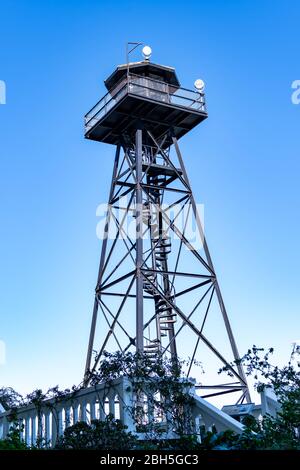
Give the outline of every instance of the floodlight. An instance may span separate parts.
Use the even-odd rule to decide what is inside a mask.
[[[203,80],[202,79],[198,79],[194,82],[194,86],[199,92],[203,92],[205,87],[205,84]]]
[[[151,56],[152,52],[152,50],[150,46],[145,45],[142,50],[142,53],[145,59],[145,60],[149,60]]]

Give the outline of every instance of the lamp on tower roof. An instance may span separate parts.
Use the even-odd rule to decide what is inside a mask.
[[[143,53],[144,59],[145,61],[149,61],[152,53],[152,50],[150,46],[146,45],[145,45],[142,50],[142,55]]]

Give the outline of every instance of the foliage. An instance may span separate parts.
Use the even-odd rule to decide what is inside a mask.
[[[96,373],[91,375],[91,384],[110,382],[115,379],[125,376],[131,379],[149,379],[168,377],[180,378],[182,366],[184,361],[181,361],[164,358],[161,356],[157,356],[154,361],[149,358],[147,354],[139,353],[134,353],[128,352],[126,353],[118,352],[113,353],[103,352],[103,358]]]
[[[127,427],[122,424],[119,420],[115,420],[110,414],[104,421],[92,420],[91,425],[84,422],[79,422],[65,430],[64,435],[58,442],[56,448],[61,449],[85,449],[108,450],[113,450],[117,451],[137,448],[137,438],[130,432],[126,431]]]
[[[20,406],[23,404],[24,400],[22,396],[12,388],[10,387],[3,387],[1,388],[0,389],[0,403],[6,411],[7,410]]]
[[[124,354],[118,353],[105,353],[104,358],[100,363],[97,373],[92,375],[91,384],[104,383],[111,384],[113,380],[124,376],[128,378],[136,398],[136,404],[129,410],[139,432],[144,432],[148,439],[154,440],[167,434],[171,430],[180,437],[186,435],[192,434],[191,421],[191,407],[193,403],[193,397],[188,394],[188,390],[193,384],[190,379],[183,377],[182,372],[183,361],[169,359],[158,356],[154,361],[149,358],[147,354],[136,353],[134,354],[129,352]],[[149,422],[145,419],[145,407],[153,410],[154,419]]]
[[[18,425],[14,424],[11,428],[6,438],[7,439],[0,440],[0,450],[24,450],[28,449],[26,445],[22,440],[20,437],[20,429]]]
[[[247,376],[253,376],[256,381],[255,387],[259,392],[264,390],[267,387],[271,387],[274,391],[281,408],[277,413],[276,417],[269,415],[264,416],[261,421],[251,420],[251,422],[244,422],[245,426],[245,432],[238,438],[234,444],[234,448],[271,449],[300,449],[300,438],[299,434],[300,424],[300,350],[299,346],[293,348],[290,358],[287,364],[281,367],[272,364],[270,358],[274,351],[273,348],[267,350],[253,346],[238,362],[244,365]],[[221,371],[226,371],[230,376],[230,373],[225,366]]]

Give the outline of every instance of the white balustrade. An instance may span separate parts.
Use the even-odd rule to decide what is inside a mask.
[[[17,418],[20,424],[20,433],[21,437],[28,446],[33,446],[38,445],[46,447],[54,447],[59,437],[63,435],[65,428],[82,421],[89,423],[95,419],[105,420],[107,414],[111,414],[117,419],[121,419],[122,422],[127,423],[130,421],[124,417],[126,410],[126,406],[121,406],[121,402],[124,390],[129,384],[127,379],[123,378],[112,381],[109,385],[101,384],[74,392],[69,393],[61,399],[52,398],[44,401],[39,410],[32,404],[22,407],[17,410]],[[0,414],[0,438],[3,439],[7,436],[12,425],[10,418],[11,413],[3,410]],[[107,400],[107,413],[105,413],[105,400]]]
[[[45,400],[38,409],[32,404],[17,410],[17,418],[21,424],[20,434],[25,443],[29,446],[54,447],[59,437],[63,435],[65,429],[81,420],[88,423],[95,419],[104,420],[109,413],[118,419],[140,438],[145,438],[146,434],[136,432],[136,428],[132,414],[132,410],[137,398],[133,390],[133,386],[128,378],[124,377],[113,381],[108,384],[100,384],[70,393],[59,399],[54,398]],[[195,398],[192,407],[192,422],[188,425],[198,433],[201,426],[208,430],[215,428],[219,431],[230,429],[240,434],[243,430],[243,425],[205,400],[196,395],[194,385],[186,388],[186,393]],[[166,431],[169,437],[175,437],[172,432],[167,431],[169,419],[168,413],[159,413],[151,398],[151,394],[145,389],[143,406],[144,412],[143,424],[156,422],[166,426]],[[10,420],[10,411],[0,412],[0,439],[6,437],[12,424]],[[159,394],[153,393],[156,399]]]

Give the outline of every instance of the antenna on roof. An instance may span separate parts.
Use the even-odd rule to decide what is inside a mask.
[[[127,42],[126,45],[126,57],[127,71],[127,75],[129,75],[129,55],[139,46],[143,45],[143,43],[139,42]],[[131,48],[128,46],[132,46]]]
[[[129,56],[136,48],[140,46],[144,46],[142,50],[142,53],[145,61],[149,61],[150,57],[151,57],[152,51],[151,47],[147,45],[143,45],[145,44],[141,42],[127,42],[126,45],[126,58],[127,70],[127,74],[129,74]]]

